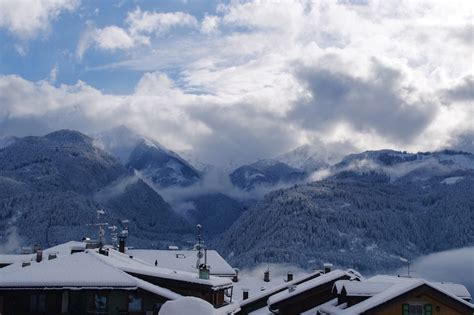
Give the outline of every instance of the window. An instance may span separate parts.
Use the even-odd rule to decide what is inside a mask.
[[[141,311],[142,309],[142,298],[138,296],[131,294],[129,295],[128,304],[128,311]]]
[[[432,305],[430,304],[424,304],[426,305],[420,304],[403,304],[403,306],[402,315],[432,315]]]
[[[32,294],[30,300],[30,311],[33,312],[45,312],[46,310],[46,295],[42,294]]]
[[[107,310],[107,296],[104,294],[95,294],[94,303],[95,311],[104,312],[108,311]]]

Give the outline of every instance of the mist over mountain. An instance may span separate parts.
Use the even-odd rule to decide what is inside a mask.
[[[269,187],[278,185],[279,184],[290,184],[302,181],[306,178],[307,173],[302,170],[294,168],[282,162],[270,159],[268,160],[261,160],[255,163],[249,165],[245,165],[238,168],[229,175],[232,183],[237,187],[244,190],[252,190],[261,186],[265,186]]]
[[[95,237],[97,229],[92,225],[98,222],[97,209],[104,209],[106,214],[100,221],[121,227],[122,220],[130,220],[131,243],[152,246],[161,246],[175,240],[186,241],[186,236],[190,231],[190,226],[185,220],[176,214],[160,195],[139,179],[133,179],[133,174],[116,159],[93,144],[93,139],[75,131],[61,130],[42,137],[25,137],[0,150],[0,184],[3,188],[0,194],[0,224],[4,239],[8,238],[13,228],[18,232],[19,236],[25,244],[37,243],[43,246],[51,246],[69,239],[80,239],[85,236]]]
[[[197,170],[176,153],[166,148],[154,140],[147,138],[136,133],[123,125],[103,132],[96,136],[96,140],[97,144],[116,157],[131,170],[136,170],[152,182],[159,188],[164,188],[172,186],[188,186],[197,182],[201,176]]]
[[[37,243],[47,246],[73,239],[96,235],[97,209],[104,209],[106,214],[100,220],[120,229],[125,219],[129,221],[131,246],[162,248],[171,244],[189,247],[194,243],[193,226],[202,223],[208,244],[218,249],[236,266],[243,267],[266,263],[293,263],[305,268],[311,268],[326,261],[363,270],[388,269],[400,267],[400,256],[414,258],[437,251],[473,245],[473,223],[474,154],[450,150],[412,153],[389,150],[367,151],[342,157],[305,146],[274,158],[241,166],[228,175],[213,168],[200,173],[178,154],[125,128],[121,127],[92,138],[76,131],[62,130],[40,137],[15,138],[0,149],[0,226],[3,232],[0,236],[3,244],[26,244]]]
[[[248,211],[214,244],[234,265],[245,266],[268,262],[292,262],[308,269],[327,261],[343,266],[350,266],[363,270],[370,270],[396,267],[401,264],[399,256],[411,258],[437,251],[471,245],[474,241],[473,226],[474,200],[472,194],[474,187],[474,156],[468,153],[448,151],[416,154],[385,150],[368,152],[348,157],[341,162],[325,180],[296,186],[271,192],[259,203]]]

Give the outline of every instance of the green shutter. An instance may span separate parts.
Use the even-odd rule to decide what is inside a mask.
[[[409,304],[403,304],[402,307],[402,315],[409,315]]]
[[[424,307],[424,315],[432,315],[432,305],[430,304],[425,304]]]

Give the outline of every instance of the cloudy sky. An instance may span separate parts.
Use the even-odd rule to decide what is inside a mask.
[[[203,161],[214,163],[231,159],[245,161],[273,156],[307,143],[342,144],[356,150],[389,148],[422,151],[451,147],[474,151],[474,101],[473,18],[474,4],[471,0],[421,0],[257,1],[166,1],[0,0],[0,137],[10,135],[38,135],[61,128],[77,129],[90,134],[123,124],[157,140],[174,150],[190,150]]]

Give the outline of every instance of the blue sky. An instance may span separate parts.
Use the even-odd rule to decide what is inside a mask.
[[[49,79],[51,70],[56,67],[58,68],[56,84],[73,84],[79,80],[84,81],[104,91],[117,94],[130,93],[140,78],[144,71],[125,69],[97,69],[106,65],[126,59],[134,55],[130,52],[120,51],[102,51],[92,49],[86,52],[81,60],[77,60],[75,53],[77,43],[87,23],[94,23],[98,28],[113,25],[123,26],[128,12],[139,8],[144,11],[161,12],[185,12],[201,20],[207,13],[215,13],[219,1],[192,1],[188,2],[174,1],[83,1],[77,9],[71,12],[66,11],[50,22],[50,30],[45,34],[41,34],[31,40],[24,40],[7,31],[0,32],[1,48],[0,73],[5,74],[17,74],[26,79],[34,81]],[[176,34],[169,34],[169,38],[175,36],[182,30],[176,30]],[[174,68],[168,70],[172,77],[174,73]],[[23,55],[17,51],[22,49],[26,52]]]
[[[416,151],[449,148],[473,150],[474,120],[473,94],[474,84],[473,61],[473,2],[468,0],[440,1],[332,0],[310,1],[96,1],[76,0],[0,1],[0,136],[40,134],[62,128],[78,129],[90,135],[122,124],[155,139],[172,149],[191,152],[200,159],[212,163],[233,160],[241,162],[274,156],[304,144],[319,146],[323,151],[344,148],[348,151],[388,148]]]

